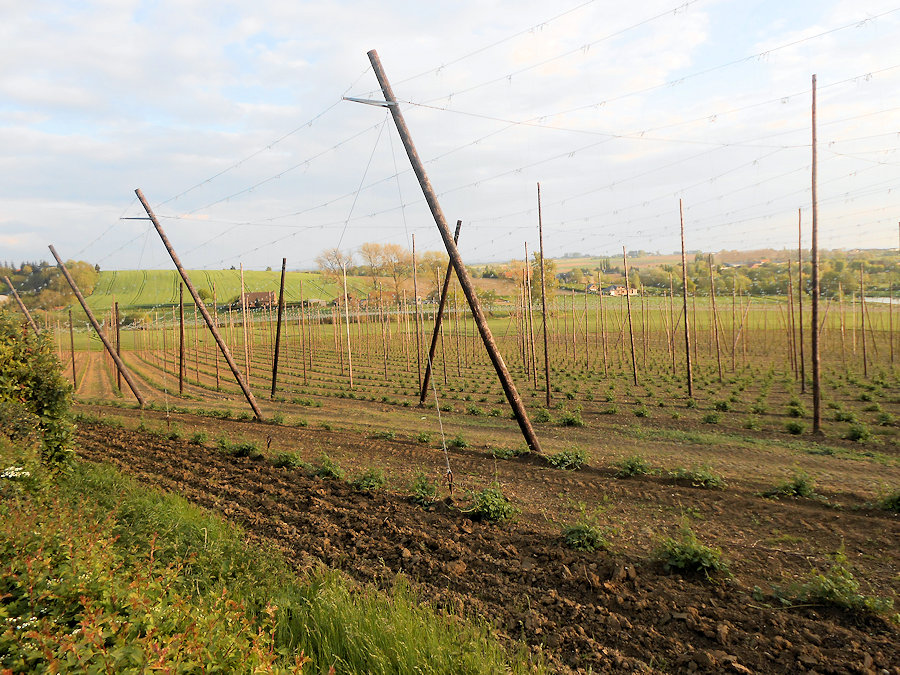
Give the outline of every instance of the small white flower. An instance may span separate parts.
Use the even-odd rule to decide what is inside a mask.
[[[30,477],[31,473],[22,467],[16,466],[9,466],[0,473],[0,478],[12,480]]]

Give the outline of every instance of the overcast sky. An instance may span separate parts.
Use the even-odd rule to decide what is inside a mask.
[[[409,243],[415,233],[417,250],[442,246],[387,110],[341,100],[342,96],[382,98],[365,52],[376,48],[449,221],[463,220],[460,248],[466,261],[507,260],[537,245],[537,182],[541,182],[546,253],[620,254],[622,248],[674,252],[678,244],[678,200],[683,197],[688,249],[796,247],[798,210],[809,242],[811,75],[818,74],[820,236],[822,247],[897,247],[900,215],[900,0],[741,1],[711,0],[575,1],[556,6],[534,1],[339,2],[192,0],[0,1],[0,260],[48,259],[51,242],[64,258],[86,259],[108,269],[173,267],[148,221],[120,219],[145,215],[132,192],[139,186],[155,208],[184,263],[190,268],[277,267],[285,256],[290,268],[311,268],[319,251],[336,246],[350,252],[366,241]]]

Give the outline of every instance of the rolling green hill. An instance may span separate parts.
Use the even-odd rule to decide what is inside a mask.
[[[121,309],[145,309],[177,303],[180,278],[176,270],[115,270],[102,272],[93,292],[87,299],[92,309],[98,311],[108,310],[117,300]],[[300,284],[302,279],[304,299],[317,298],[329,300],[337,296],[342,290],[338,285],[323,278],[322,274],[311,272],[288,272],[286,276],[285,295],[287,303],[300,301]],[[187,272],[198,291],[204,289],[212,296],[214,285],[218,303],[226,303],[238,298],[240,291],[240,270],[196,270]],[[266,291],[279,291],[280,271],[244,271],[245,288],[247,292]],[[348,279],[351,293],[362,291],[369,285],[361,278]],[[186,294],[187,302],[191,297]]]

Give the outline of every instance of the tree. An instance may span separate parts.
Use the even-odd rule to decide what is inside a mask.
[[[559,284],[556,275],[556,264],[552,259],[544,258],[543,262],[546,293],[546,298],[548,302],[555,298],[557,289]],[[531,295],[533,301],[540,300],[541,296],[540,263],[540,256],[539,252],[534,252],[532,262],[532,284]]]
[[[352,265],[353,257],[352,253],[343,253],[337,248],[331,248],[324,251],[314,259],[325,277],[334,280],[340,278],[344,269]]]
[[[410,251],[397,244],[387,244],[383,246],[382,269],[385,275],[391,277],[394,287],[395,301],[399,303],[401,294],[401,284],[403,280],[411,275],[412,269],[412,256]]]
[[[437,251],[426,251],[422,255],[418,262],[419,269],[433,282],[433,286],[435,290],[440,289],[443,279],[443,275],[446,271],[449,260],[449,256],[445,253]]]
[[[382,275],[384,271],[384,246],[380,244],[372,242],[368,242],[361,245],[359,250],[359,254],[364,263],[368,273],[372,280],[373,288],[377,285],[377,277]]]

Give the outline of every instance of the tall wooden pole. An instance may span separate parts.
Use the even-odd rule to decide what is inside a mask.
[[[11,282],[8,276],[3,276],[21,310],[26,317],[33,330],[36,334],[40,332],[36,323]]]
[[[861,314],[860,323],[862,344],[861,342],[862,352],[864,377],[867,377],[867,359],[867,345],[866,338],[865,315],[865,301],[864,278],[864,260],[860,259],[860,292]]]
[[[623,261],[626,290],[626,300],[630,339],[633,370],[633,376],[634,384],[638,385],[634,336],[630,298],[630,283],[628,275],[627,254],[623,245]]]
[[[419,326],[419,299],[417,287],[417,263],[415,245],[415,236],[413,233],[412,238],[412,259],[414,294],[414,322],[416,342],[417,376],[420,389],[422,385],[421,354],[421,332]]]
[[[75,353],[74,344],[74,333],[72,312],[70,308],[68,311],[69,319],[70,345],[70,349],[72,372],[73,391],[76,386],[77,388],[76,375]]]
[[[541,453],[541,447],[511,376],[495,342],[467,271],[451,234],[445,217],[413,143],[398,104],[383,70],[377,54],[373,49],[368,55],[402,141],[455,269],[457,277],[468,301],[486,349],[528,446],[534,452]]]
[[[344,310],[345,328],[347,343],[347,354],[349,381],[350,389],[354,389],[351,340],[349,310],[349,298],[347,289],[346,264],[342,263],[343,292],[344,298]]]
[[[715,343],[717,363],[718,368],[719,382],[723,382],[723,373],[721,359],[721,355],[719,331],[718,318],[716,304],[716,297],[712,264],[712,255],[710,254],[708,258],[708,263],[710,283],[710,288],[712,311],[712,320]]]
[[[436,316],[434,329],[429,349],[425,372],[421,389],[419,405],[422,406],[427,398],[429,381],[432,375],[433,364],[438,340],[441,334],[442,321],[451,279],[451,274],[453,270],[452,263],[448,263],[444,278]],[[458,242],[458,237],[460,232],[462,220],[457,220],[456,229],[454,235],[454,242]],[[442,355],[442,364],[445,358]]]
[[[198,307],[214,338],[256,417],[261,420],[263,416],[250,389],[242,377],[238,368],[227,346],[223,340],[206,307],[196,291],[160,224],[140,189],[136,189],[136,194],[146,211],[191,295]]]
[[[144,400],[123,361],[118,356],[107,338],[102,331],[100,326],[87,304],[81,292],[62,260],[57,253],[52,244],[49,248],[57,262],[58,267],[69,284],[91,323],[101,340],[107,351],[124,377],[131,390],[138,402],[140,407],[143,408],[145,404]]]
[[[540,183],[537,183],[538,220],[539,230],[539,263],[541,286],[542,320],[543,328],[544,358],[545,384],[545,403],[548,410],[551,402],[550,385],[549,354],[548,343],[548,322],[546,300],[546,286],[544,264],[544,255],[542,227],[541,192]]]
[[[275,341],[270,399],[273,399],[275,395],[280,348],[280,344],[282,327],[282,320],[284,308],[284,292],[286,269],[286,258],[283,258],[282,265],[278,303],[276,336]]]
[[[179,284],[179,394],[183,394],[183,383],[185,372],[185,365],[184,361],[185,349],[184,309],[183,302],[183,284]]]
[[[801,393],[805,393],[805,360],[804,337],[803,307],[802,244],[802,233],[801,222],[802,212],[798,208],[798,308],[799,330],[799,351],[800,365]],[[815,321],[811,321],[813,327],[817,325]],[[815,332],[813,328],[810,333]]]
[[[811,196],[812,204],[811,275],[812,290],[812,316],[811,321],[813,328],[812,332],[811,355],[813,399],[813,433],[821,433],[821,395],[820,372],[820,346],[818,325],[819,317],[820,285],[818,243],[817,169],[817,133],[816,110],[816,74],[812,78],[812,105],[811,109],[812,127]]]
[[[688,393],[688,398],[693,398],[692,369],[690,337],[688,314],[688,294],[684,229],[683,207],[682,200],[679,200],[681,243],[682,279],[683,287],[683,303],[684,325],[686,368],[686,374]]]
[[[121,358],[121,351],[120,328],[121,322],[119,310],[119,304],[116,300],[114,304],[115,337],[116,352]],[[120,392],[122,387],[121,380],[121,372],[117,370],[117,387]]]
[[[217,288],[215,283],[213,283],[213,296],[214,322],[217,327],[219,325],[218,316],[217,293]],[[220,391],[219,356],[219,352],[214,350],[215,371],[216,383],[216,390]]]

